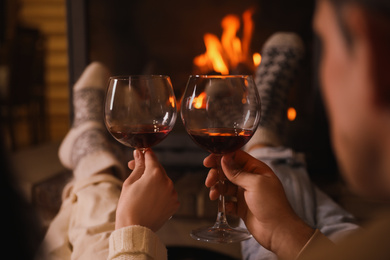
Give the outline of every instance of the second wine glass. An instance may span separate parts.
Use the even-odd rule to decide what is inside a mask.
[[[209,242],[222,243],[238,242],[250,238],[251,234],[246,229],[238,227],[233,228],[228,223],[225,212],[225,204],[224,187],[226,178],[222,171],[220,161],[223,155],[237,150],[244,146],[250,139],[256,130],[260,119],[260,98],[252,76],[226,76],[192,75],[189,79],[181,103],[181,112],[182,120],[187,131],[195,143],[211,153],[215,154],[217,158],[219,180],[218,189],[221,194],[219,198],[218,211],[217,219],[213,227],[200,228],[192,231],[191,236],[196,239]]]
[[[110,78],[106,94],[105,103],[104,118],[107,129],[116,140],[125,145],[142,151],[155,145],[164,139],[170,132],[173,129],[177,115],[176,101],[171,82],[169,76],[159,75],[136,75],[134,76],[118,76]]]

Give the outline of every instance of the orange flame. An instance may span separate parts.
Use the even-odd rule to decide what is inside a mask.
[[[235,67],[240,61],[242,55],[241,42],[239,38],[235,36],[240,27],[240,21],[238,17],[234,15],[228,15],[224,17],[221,23],[222,29],[223,27],[223,32],[221,37],[221,41],[224,53],[227,57],[230,66]]]
[[[225,16],[221,22],[221,26],[223,30],[221,38],[221,42],[215,34],[206,33],[204,36],[204,41],[206,48],[206,52],[194,58],[193,62],[200,73],[206,73],[212,71],[225,75],[229,74],[229,69],[235,69],[241,62],[251,67],[257,66],[261,60],[261,55],[259,61],[258,54],[256,57],[256,61],[254,61],[254,57],[251,57],[250,52],[250,44],[254,27],[252,17],[255,9],[248,9],[243,13],[242,18],[243,22],[242,39],[236,36],[240,28],[240,20],[238,16],[232,14]]]
[[[261,57],[260,53],[254,53],[253,56],[253,62],[255,66],[256,67],[260,65],[262,57]]]

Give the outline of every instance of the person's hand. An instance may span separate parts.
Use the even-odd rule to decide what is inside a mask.
[[[244,152],[240,150],[236,152],[222,156],[221,164],[223,171],[230,182],[226,181],[225,194],[238,198],[236,202],[231,201],[226,203],[226,209],[227,213],[236,215],[243,219],[248,229],[256,240],[263,246],[277,254],[281,259],[291,259],[295,258],[301,249],[306,243],[314,232],[314,230],[304,223],[295,213],[291,207],[287,199],[282,185],[277,177],[267,165]],[[209,195],[212,200],[217,199],[220,193],[217,187],[218,180],[216,156],[210,155],[204,159],[204,166],[211,168],[206,180],[206,186],[211,188]]]
[[[143,226],[148,228],[155,232],[162,227],[165,222],[175,213],[179,206],[178,198],[173,183],[166,173],[164,169],[158,161],[152,150],[148,149],[144,154],[136,149],[134,152],[134,159],[128,163],[129,168],[133,170],[129,177],[124,181],[118,204],[116,214],[116,221],[115,228],[118,229],[126,226],[137,225]]]

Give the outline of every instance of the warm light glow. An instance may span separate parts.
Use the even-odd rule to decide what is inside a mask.
[[[224,17],[221,22],[221,26],[223,30],[220,41],[216,35],[208,33],[204,34],[204,41],[206,49],[206,52],[194,58],[193,62],[197,70],[197,73],[207,73],[214,71],[223,75],[229,74],[229,69],[234,69],[241,63],[245,64],[250,67],[255,67],[250,52],[250,45],[254,26],[252,18],[254,11],[253,9],[249,9],[243,13],[242,18],[243,23],[242,38],[240,39],[237,35],[240,29],[240,20],[238,16],[230,14]]]
[[[231,133],[227,133],[213,132],[208,132],[208,135],[211,136],[229,136],[229,137],[233,135]],[[243,130],[239,132],[235,132],[235,136],[245,136],[246,132],[245,134],[245,130],[244,132]]]
[[[262,57],[261,57],[260,53],[254,53],[253,56],[253,62],[255,66],[256,67],[260,65]]]
[[[173,108],[174,106],[175,108],[175,98],[171,96],[169,98],[169,102]]]
[[[296,110],[292,107],[290,107],[289,109],[288,107],[287,113],[287,117],[289,121],[294,121],[296,118],[297,114]]]
[[[193,104],[194,108],[198,109],[205,108],[204,101],[206,97],[206,93],[204,92],[201,93],[201,94],[193,99]]]

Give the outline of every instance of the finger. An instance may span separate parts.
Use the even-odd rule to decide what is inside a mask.
[[[211,188],[210,186],[209,195],[210,200],[213,200],[211,201],[218,199],[220,194],[216,186],[212,186]]]
[[[230,166],[234,168],[235,167],[251,172],[258,174],[265,175],[272,175],[272,171],[266,164],[259,160],[253,157],[247,153],[241,150],[236,151],[236,152],[228,154],[224,156],[223,160],[225,163],[229,162],[229,161],[233,163]]]
[[[210,170],[206,178],[205,182],[205,186],[209,188],[215,185],[218,181],[219,176],[218,175],[218,171],[215,169],[210,169]]]
[[[235,152],[230,154],[224,155],[221,162],[223,171],[228,179],[233,183],[244,188],[244,189],[249,186],[252,186],[257,180],[258,175],[267,176],[272,176],[274,175],[271,169],[267,165],[251,156],[243,151],[239,150]]]
[[[234,198],[237,194],[238,189],[237,185],[234,184],[227,180],[226,179],[224,186],[225,186],[224,189],[224,195],[229,196],[233,196]]]
[[[151,176],[150,174],[152,174],[156,175],[151,177],[158,177],[156,176],[162,177],[166,179],[170,179],[166,173],[164,168],[159,162],[157,157],[153,151],[149,148],[145,153],[145,173]]]
[[[229,196],[236,197],[237,195],[238,188],[237,185],[235,185],[227,181],[225,181],[224,188],[224,194],[225,196]],[[211,200],[214,200],[218,198],[221,193],[221,189],[217,182],[217,184],[211,187],[210,186],[209,196]]]
[[[144,157],[145,155],[145,166],[148,168],[161,167],[161,164],[159,163],[157,158],[155,154],[151,149],[147,149],[145,152]]]
[[[135,160],[132,160],[128,162],[128,167],[130,170],[134,170],[135,166]]]
[[[132,172],[126,180],[125,183],[127,184],[131,184],[138,180],[143,174],[145,171],[145,160],[143,155],[142,152],[136,149],[133,153],[134,157],[134,168]],[[130,161],[129,164],[130,166]]]
[[[208,168],[216,168],[218,166],[217,161],[217,159],[215,155],[213,154],[211,154],[205,158],[203,162],[204,166]]]

